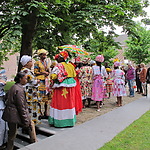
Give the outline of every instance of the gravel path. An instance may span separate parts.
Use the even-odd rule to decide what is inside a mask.
[[[97,108],[95,102],[96,101],[91,101],[91,106],[89,109],[88,107],[84,108],[80,114],[78,115],[77,116],[77,121],[76,125],[82,124],[83,123],[96,117],[104,114],[108,112],[113,110],[114,109],[119,108],[117,107],[116,106],[116,97],[112,96],[111,95],[110,99],[105,99],[103,107],[102,107],[100,112],[95,111],[97,110]],[[135,97],[130,98],[130,97],[125,96],[124,98],[123,96],[123,105],[127,104],[142,97],[140,94],[135,93]]]

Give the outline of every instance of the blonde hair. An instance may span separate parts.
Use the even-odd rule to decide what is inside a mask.
[[[143,67],[145,67],[145,64],[143,63],[139,64]]]

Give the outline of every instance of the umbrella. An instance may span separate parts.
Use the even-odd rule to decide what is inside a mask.
[[[61,45],[63,46],[59,46],[58,48],[68,51],[69,51],[76,54],[85,55],[89,55],[89,53],[84,50],[80,47],[75,45]]]

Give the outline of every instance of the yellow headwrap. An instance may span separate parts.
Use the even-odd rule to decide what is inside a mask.
[[[48,55],[48,52],[44,49],[39,49],[37,52],[38,56],[39,55],[43,53],[47,53],[45,54]]]

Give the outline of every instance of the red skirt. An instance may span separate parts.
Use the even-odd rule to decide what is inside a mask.
[[[76,115],[78,115],[81,111],[82,113],[82,107],[83,109],[82,102],[82,98],[81,91],[80,82],[78,78],[77,77],[73,78],[76,80],[76,84],[77,84],[75,87],[75,103]]]

